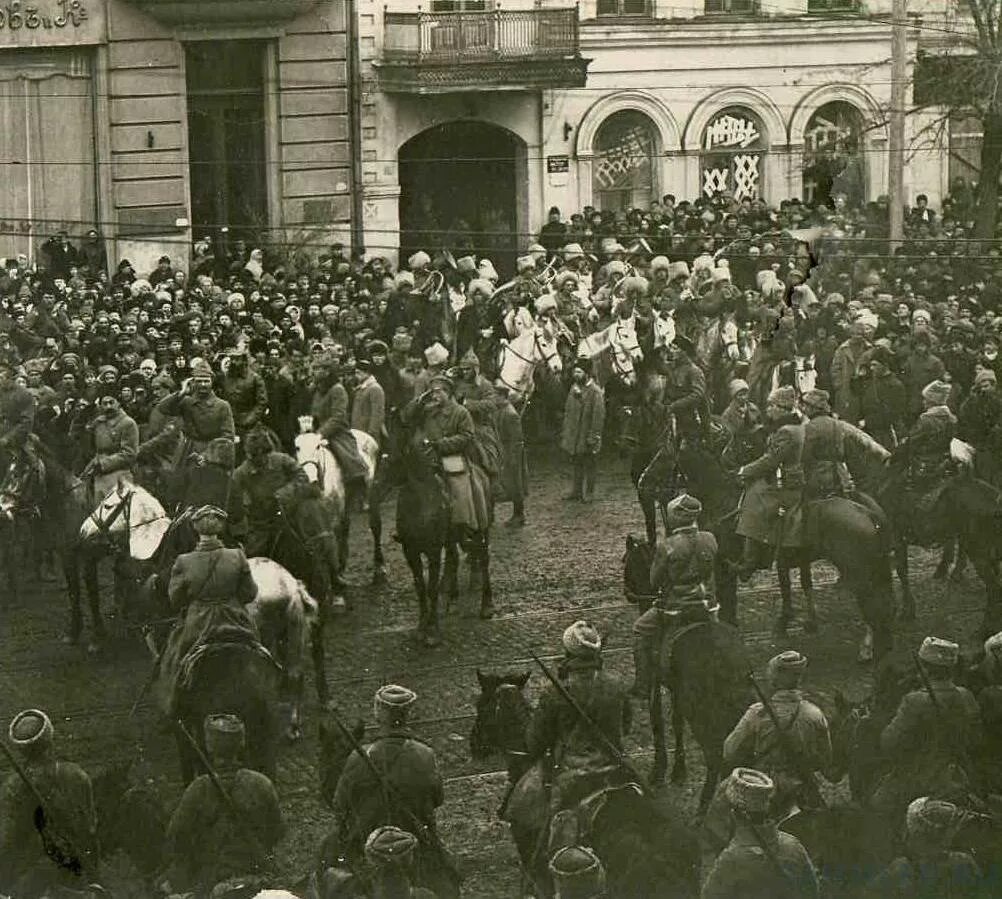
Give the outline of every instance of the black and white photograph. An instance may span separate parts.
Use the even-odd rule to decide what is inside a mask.
[[[1002,0],[0,0],[0,899],[991,899],[1002,888]]]

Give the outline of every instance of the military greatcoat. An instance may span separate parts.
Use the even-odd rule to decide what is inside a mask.
[[[797,419],[789,418],[768,437],[764,454],[741,469],[739,474],[747,484],[736,531],[738,535],[771,545],[798,546],[801,542],[801,529],[786,521],[780,520],[780,510],[790,511],[799,508],[804,480],[802,457],[805,439],[804,426]]]

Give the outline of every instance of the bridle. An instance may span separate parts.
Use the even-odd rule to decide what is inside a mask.
[[[110,538],[110,528],[120,516],[124,516],[127,534],[130,528],[131,507],[134,491],[130,490],[123,495],[119,494],[120,500],[107,518],[103,520],[97,517],[96,510],[90,512],[88,518],[96,528],[101,536],[105,538]]]
[[[504,352],[511,352],[515,357],[533,368],[541,362],[547,364],[554,358],[559,358],[559,352],[547,353],[540,339],[538,330],[534,329],[533,334],[533,348],[538,351],[540,359],[529,358],[516,350],[508,343],[502,345],[502,353],[499,367],[503,372]],[[505,380],[500,372],[498,378],[507,388],[520,392],[524,392],[524,388],[512,384]]]

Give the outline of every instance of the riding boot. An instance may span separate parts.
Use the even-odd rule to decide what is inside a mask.
[[[575,456],[573,462],[573,485],[570,493],[563,498],[569,501],[580,501],[583,496],[584,470],[584,466],[580,457]]]
[[[650,696],[653,689],[654,680],[653,676],[655,664],[654,656],[656,649],[656,641],[648,636],[634,636],[633,652],[635,667],[635,680],[630,692],[633,697],[646,701]]]
[[[583,467],[583,487],[581,497],[582,501],[586,502],[590,502],[593,498],[595,488],[596,470],[596,465],[597,461],[595,455],[587,455],[585,459]]]
[[[737,576],[740,581],[745,582],[749,580],[752,576],[760,567],[760,550],[758,542],[751,538],[746,537],[744,543],[742,556],[737,569]]]

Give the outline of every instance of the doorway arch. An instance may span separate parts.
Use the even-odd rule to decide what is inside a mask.
[[[458,257],[469,254],[490,258],[498,268],[512,269],[520,244],[519,233],[527,231],[528,186],[527,149],[525,142],[507,129],[487,122],[463,120],[433,126],[409,139],[398,150],[400,193],[401,260],[420,249],[434,255],[445,248]]]

